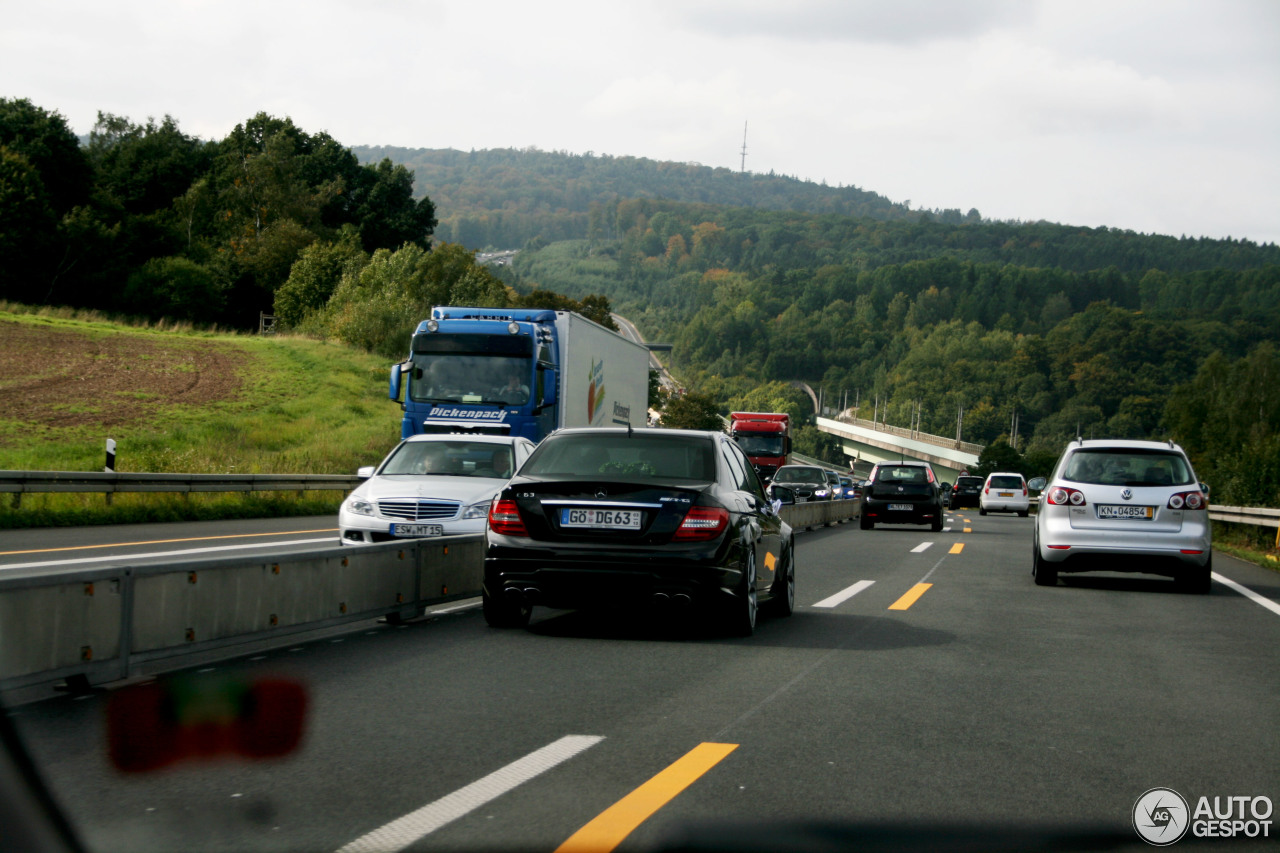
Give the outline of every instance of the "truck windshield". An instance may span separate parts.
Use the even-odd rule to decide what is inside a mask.
[[[748,456],[781,456],[783,452],[784,440],[781,435],[767,435],[735,434],[734,439]]]
[[[522,405],[529,401],[532,372],[532,342],[528,336],[494,335],[456,335],[435,334],[416,336],[413,346],[413,369],[409,398],[417,402],[433,402]]]

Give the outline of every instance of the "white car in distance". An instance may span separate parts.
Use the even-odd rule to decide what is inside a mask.
[[[491,500],[534,450],[534,442],[518,437],[486,435],[428,434],[406,438],[375,468],[361,468],[358,474],[369,477],[342,503],[339,513],[340,542],[345,545],[358,545],[405,539],[483,533]]]

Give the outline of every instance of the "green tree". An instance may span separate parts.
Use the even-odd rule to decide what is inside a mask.
[[[40,177],[47,203],[55,215],[60,217],[76,206],[89,202],[92,174],[91,167],[75,135],[59,112],[51,112],[36,106],[28,99],[0,99],[0,144],[23,157]]]
[[[1214,488],[1214,502],[1241,505],[1280,506],[1280,350],[1271,342],[1263,342],[1241,359],[1230,360],[1217,353],[1205,361],[1193,379],[1174,389],[1165,411],[1165,422],[1175,439],[1187,449],[1199,476]]]
[[[723,426],[716,401],[710,396],[699,392],[689,391],[683,395],[671,398],[662,412],[662,424],[664,428],[720,431]]]
[[[130,276],[125,289],[125,304],[141,314],[190,321],[199,321],[221,309],[225,295],[223,283],[213,271],[184,257],[152,258]]]
[[[38,279],[43,265],[39,259],[51,251],[57,234],[57,221],[39,175],[36,170],[24,156],[0,144],[0,299],[19,300],[30,298],[31,287]]]
[[[285,327],[298,327],[307,315],[324,308],[345,275],[356,276],[368,257],[360,248],[360,235],[354,226],[347,225],[336,242],[314,243],[301,251],[291,267],[289,278],[276,292],[274,300],[274,313]]]
[[[71,242],[73,227],[64,230],[62,223],[68,217],[82,221],[83,215],[74,212],[88,204],[92,172],[78,141],[60,114],[42,109],[26,99],[0,99],[0,207],[4,230],[0,235],[0,297],[29,300],[37,293],[46,301],[56,298],[73,304],[83,293],[71,274],[82,255],[85,245]]]
[[[1001,437],[982,448],[977,466],[970,472],[975,476],[985,477],[994,472],[1015,472],[1025,474],[1023,457],[1016,449],[1011,446],[1006,438]]]

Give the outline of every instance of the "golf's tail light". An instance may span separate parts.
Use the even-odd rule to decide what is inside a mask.
[[[515,500],[495,498],[489,510],[488,521],[489,528],[494,532],[502,535],[527,537],[529,535],[520,515],[518,507]]]
[[[1168,502],[1168,508],[1174,509],[1201,510],[1207,508],[1207,500],[1203,493],[1199,491],[1192,491],[1173,494],[1170,498]]]
[[[1083,493],[1075,489],[1064,487],[1056,487],[1047,492],[1047,503],[1050,505],[1061,505],[1082,506],[1086,504],[1086,500]]]
[[[705,507],[695,506],[690,508],[673,537],[673,541],[704,541],[717,538],[728,525],[729,517],[727,510],[719,507]]]

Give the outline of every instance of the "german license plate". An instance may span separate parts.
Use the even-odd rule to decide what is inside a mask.
[[[391,536],[402,537],[430,537],[443,535],[443,527],[439,524],[417,524],[393,523],[390,527]]]
[[[914,508],[914,504],[888,504],[888,511],[910,511]]]
[[[1097,518],[1129,519],[1152,519],[1154,508],[1150,506],[1117,505],[1097,505]]]
[[[562,509],[560,523],[563,528],[607,529],[640,530],[642,519],[642,512],[638,510],[598,509]]]

